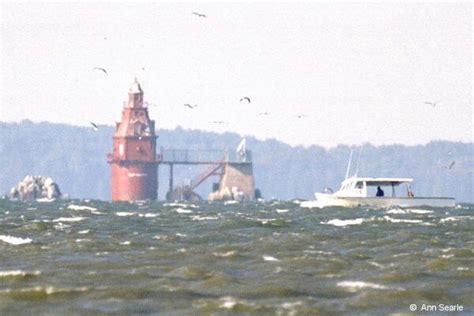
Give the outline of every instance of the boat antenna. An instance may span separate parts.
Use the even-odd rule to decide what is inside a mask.
[[[362,145],[359,152],[359,154],[357,162],[355,174],[354,176],[357,177],[358,173],[359,166],[360,162],[361,155],[363,147]]]
[[[349,160],[347,168],[346,173],[345,179],[347,179],[349,174],[350,167],[353,153],[353,149],[351,149]]]

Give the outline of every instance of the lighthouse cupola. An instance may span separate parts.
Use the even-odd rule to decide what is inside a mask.
[[[129,96],[128,107],[133,108],[139,108],[143,107],[143,91],[139,83],[136,78],[135,79],[131,86],[129,90]]]

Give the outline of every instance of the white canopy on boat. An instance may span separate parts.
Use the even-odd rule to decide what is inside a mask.
[[[368,178],[360,177],[362,178],[354,177],[354,178],[350,178],[345,180],[344,182],[366,182],[367,187],[368,186],[397,186],[403,183],[410,183],[414,180],[411,178]]]

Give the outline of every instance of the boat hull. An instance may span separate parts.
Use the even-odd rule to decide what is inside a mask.
[[[315,195],[318,207],[327,207],[331,206],[348,207],[368,206],[377,207],[389,207],[393,206],[406,207],[417,207],[421,206],[440,207],[455,207],[455,198],[439,197],[416,197],[412,198],[396,197],[345,197],[335,196],[332,194],[316,193]]]

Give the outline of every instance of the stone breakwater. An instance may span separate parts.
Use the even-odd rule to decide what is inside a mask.
[[[61,198],[62,194],[59,187],[53,179],[49,177],[27,175],[23,180],[19,182],[17,186],[13,187],[10,192],[10,197],[13,199],[25,200],[48,199],[56,199]]]

